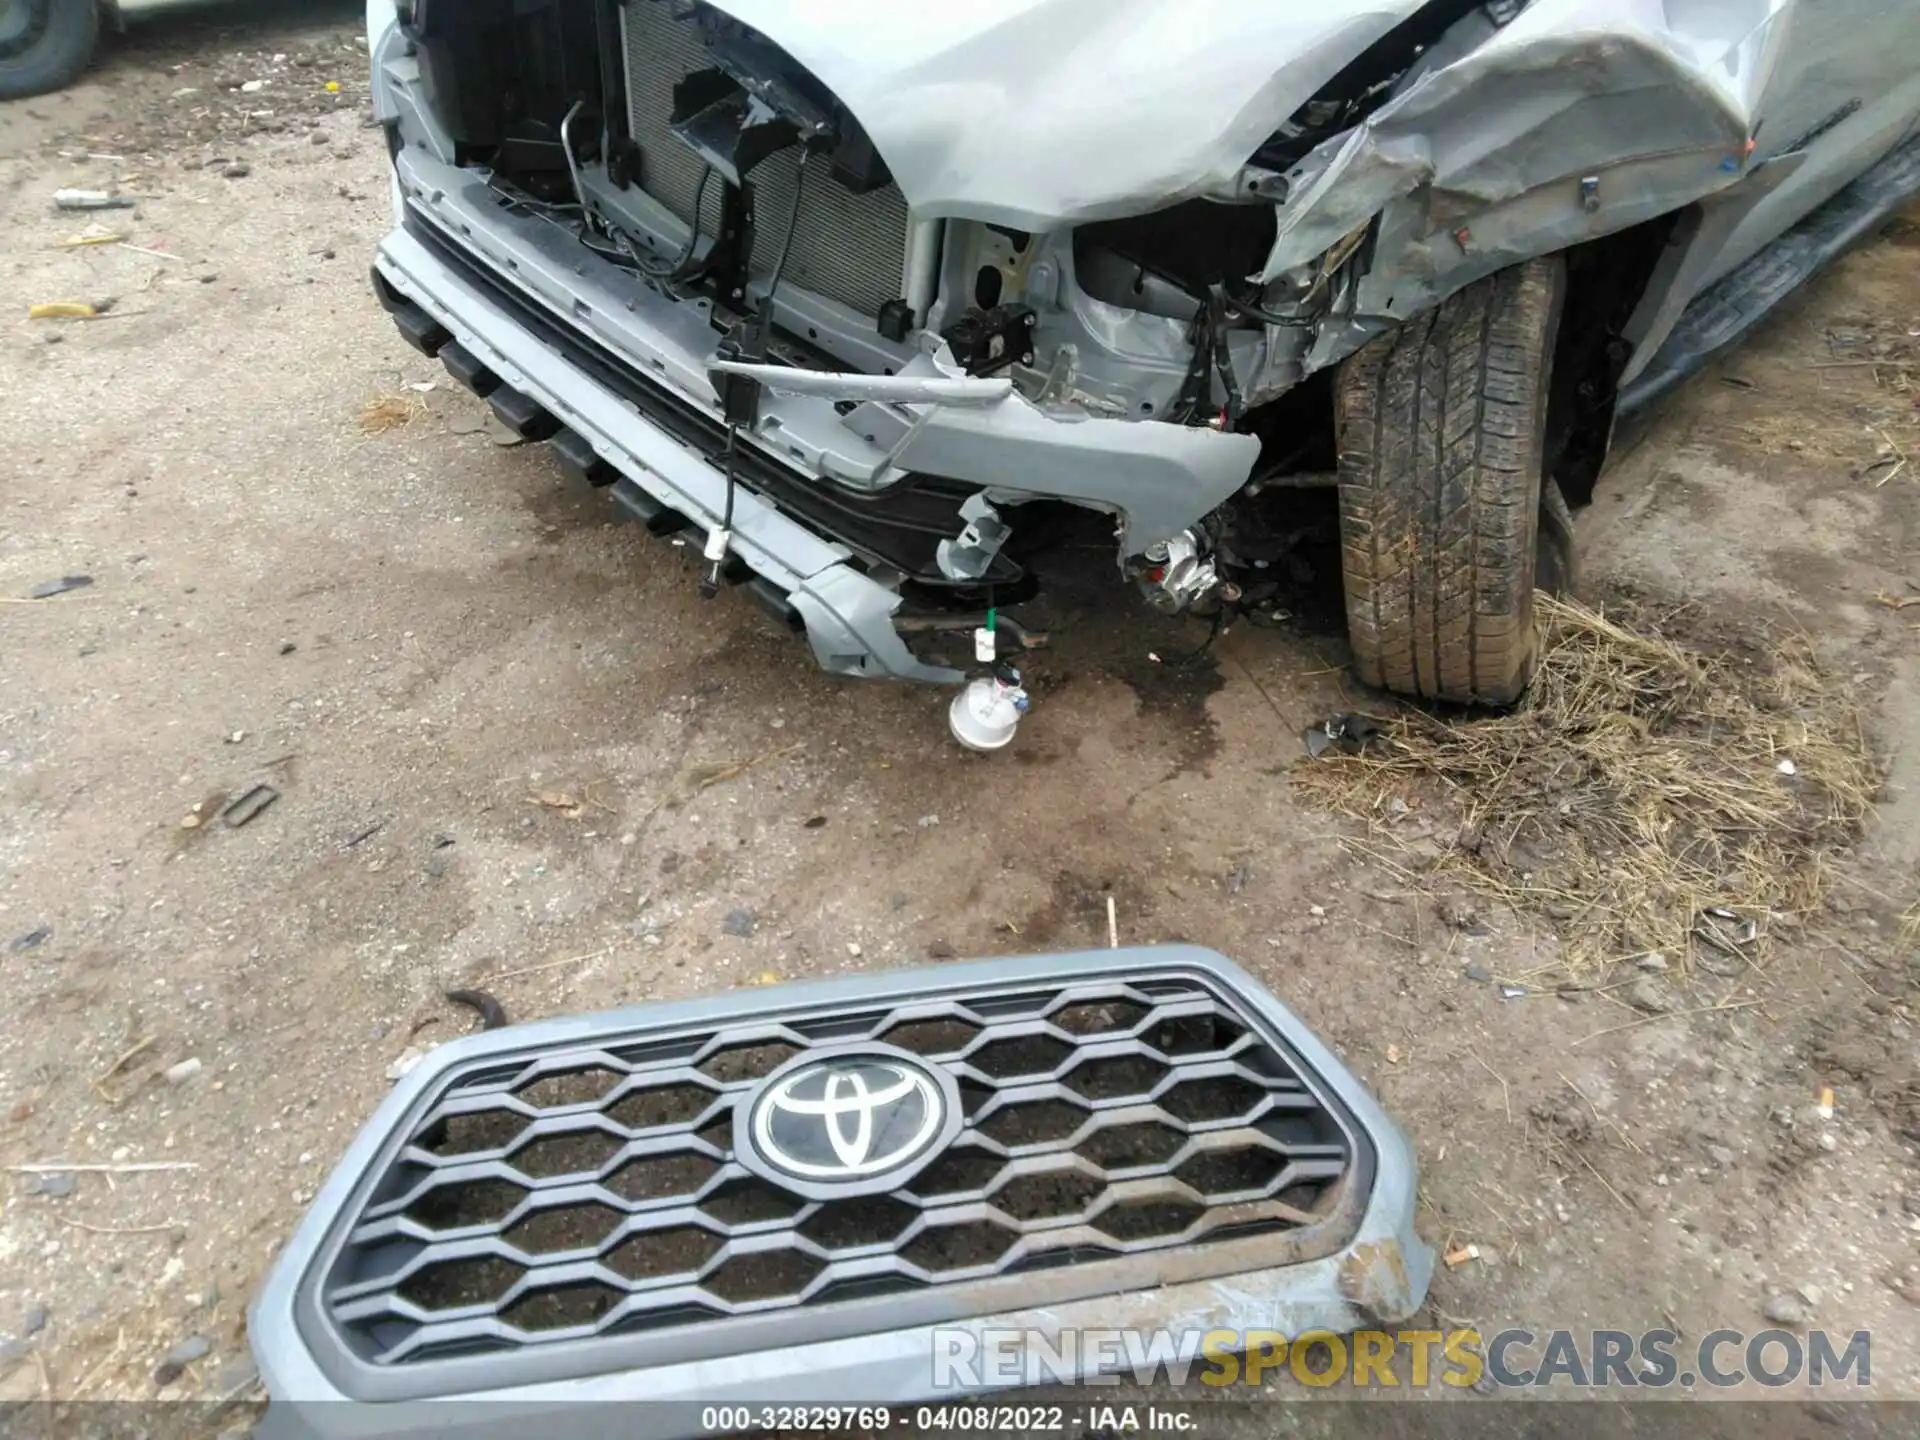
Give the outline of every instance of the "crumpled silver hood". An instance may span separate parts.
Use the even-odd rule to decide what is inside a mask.
[[[915,213],[925,218],[959,216],[1035,231],[1140,212],[1229,183],[1259,145],[1342,66],[1422,5],[1416,0],[917,0],[712,0],[716,7],[762,32],[818,77],[860,119]]]

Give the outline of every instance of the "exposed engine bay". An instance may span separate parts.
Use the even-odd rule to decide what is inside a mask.
[[[951,680],[961,673],[875,651],[875,605],[895,635],[965,631],[1033,594],[1028,550],[1049,527],[1032,519],[1062,504],[1112,516],[1121,567],[1162,610],[1260,609],[1293,549],[1331,522],[1300,493],[1334,485],[1337,447],[1327,374],[1364,343],[1519,258],[1564,250],[1573,282],[1547,442],[1551,468],[1575,499],[1604,451],[1617,391],[1678,315],[1657,283],[1707,279],[1679,211],[1766,161],[1748,119],[1778,60],[1778,25],[1737,0],[1683,7],[1584,0],[1398,0],[1250,13],[1223,1],[1120,12],[1091,0],[1003,0],[917,18],[878,2],[799,8],[769,0],[411,0],[377,60],[376,104],[392,138],[404,225],[439,258],[571,344],[593,345],[607,374],[660,392],[628,403],[725,476],[715,517],[643,498],[650,527],[704,529],[704,590],[758,578],[770,608],[807,632],[830,669]],[[856,641],[827,641],[806,566],[765,552],[738,513],[747,494],[801,525],[879,594],[828,604]],[[1741,258],[1736,206],[1703,254],[1721,269]],[[627,470],[591,435],[576,445],[582,469]],[[498,375],[459,342],[448,364]],[[426,300],[389,276],[395,304]]]

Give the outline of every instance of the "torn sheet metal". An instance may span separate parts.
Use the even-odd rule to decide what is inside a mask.
[[[1258,437],[1195,426],[1144,424],[1122,419],[1068,417],[1044,411],[1018,394],[985,408],[948,406],[927,408],[891,460],[898,469],[979,484],[996,504],[1016,504],[1039,497],[1066,499],[1121,516],[1121,554],[1138,554],[1150,544],[1166,540],[1227,499],[1245,484],[1261,449]]]
[[[1420,74],[1362,125],[1312,151],[1287,177],[1292,191],[1261,279],[1271,279],[1311,260],[1393,201],[1420,190],[1428,227],[1371,267],[1416,279],[1444,273],[1475,253],[1537,254],[1671,210],[1738,181],[1751,158],[1750,129],[1773,67],[1784,4],[1725,3],[1678,6],[1650,0],[1540,0],[1499,31],[1458,59]],[[1557,188],[1549,202],[1486,222],[1487,212],[1514,206],[1550,183]]]
[[[1285,174],[1290,198],[1276,209],[1277,235],[1255,281],[1302,284],[1319,259],[1357,227],[1372,226],[1372,241],[1316,335],[1304,368],[1316,371],[1472,282],[1528,257],[1550,253],[1710,200],[1726,212],[1698,235],[1674,306],[1806,213],[1897,139],[1920,97],[1911,61],[1912,14],[1864,0],[1703,0],[1536,0],[1500,28],[1484,7],[1456,24],[1364,123],[1324,142]]]

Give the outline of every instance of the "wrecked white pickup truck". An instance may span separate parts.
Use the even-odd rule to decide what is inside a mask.
[[[1085,0],[835,0],[370,0],[376,112],[390,136],[398,227],[379,249],[375,283],[408,339],[647,523],[702,547],[704,589],[743,584],[838,673],[955,682],[963,673],[924,658],[924,642],[1033,596],[1031,556],[1064,506],[1109,517],[1119,566],[1163,609],[1212,613],[1269,605],[1314,487],[1335,487],[1353,663],[1363,681],[1426,697],[1503,704],[1530,678],[1533,590],[1567,584],[1574,561],[1568,506],[1588,497],[1619,412],[1669,387],[1920,186],[1920,6],[1876,0],[1325,0],[1316,4]]]

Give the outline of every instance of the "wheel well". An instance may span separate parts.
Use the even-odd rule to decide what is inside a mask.
[[[1682,213],[1677,211],[1567,250],[1567,288],[1553,361],[1545,450],[1547,472],[1558,484],[1569,505],[1580,507],[1590,502],[1610,441],[1618,383],[1633,350],[1623,334],[1644,294]]]

